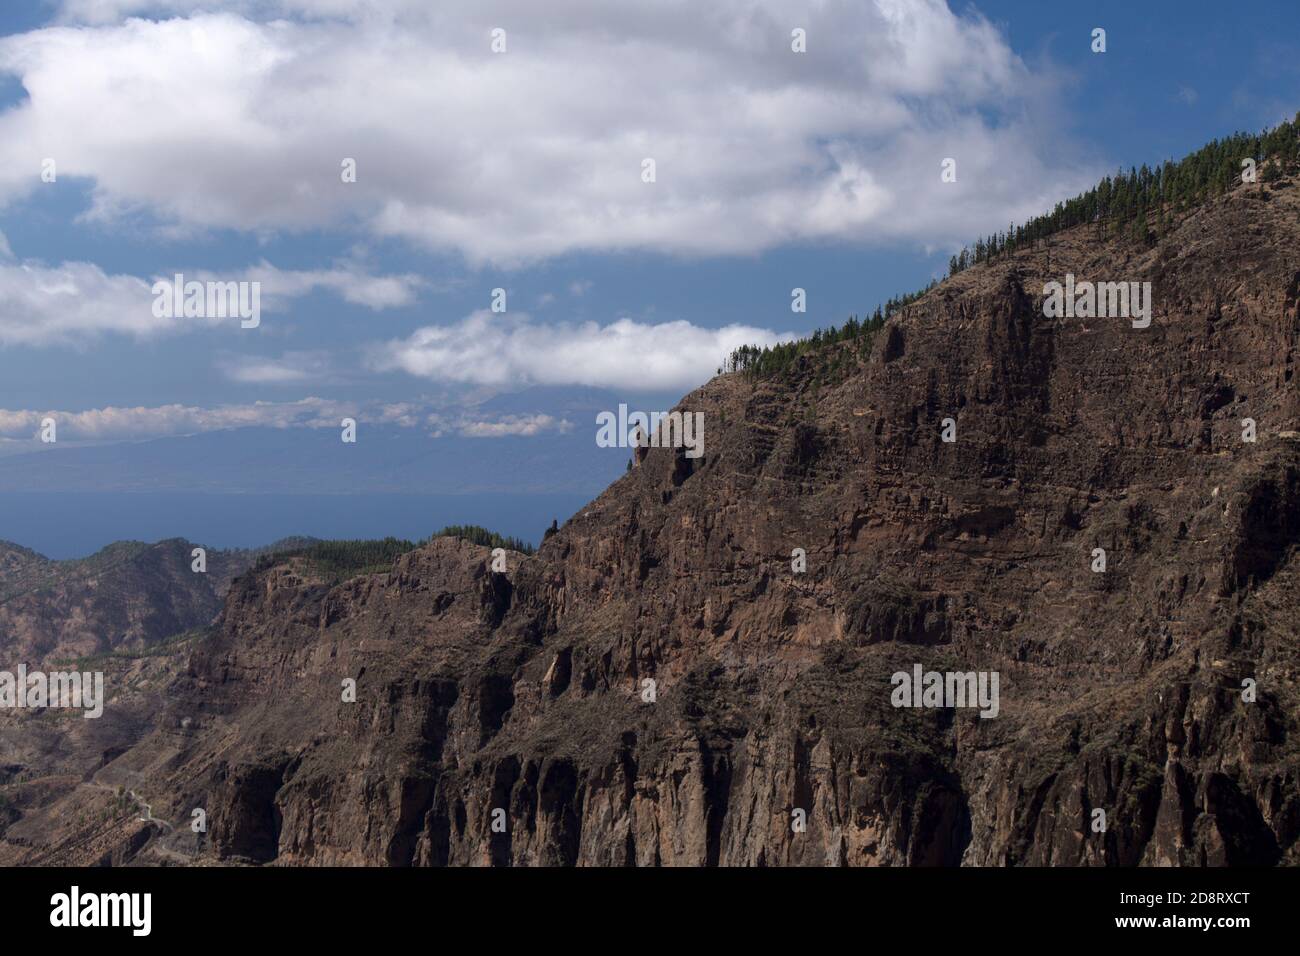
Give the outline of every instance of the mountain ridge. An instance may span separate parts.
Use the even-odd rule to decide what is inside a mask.
[[[1300,863],[1300,650],[1295,595],[1300,592],[1300,405],[1295,376],[1300,327],[1300,185],[1288,178],[1238,187],[1185,213],[1152,245],[1077,227],[958,274],[893,312],[868,344],[848,340],[797,353],[771,375],[721,374],[677,403],[708,422],[702,459],[673,448],[637,448],[632,469],[544,541],[534,557],[508,552],[502,573],[488,548],[441,537],[397,558],[390,570],[332,582],[295,557],[245,572],[233,582],[215,627],[159,685],[166,702],[86,779],[133,788],[169,821],[205,809],[208,833],[168,835],[138,819],[80,828],[54,823],[103,797],[76,785],[53,795],[24,780],[0,852],[9,862],[158,861],[151,846],[198,862],[300,865],[1258,865]],[[1149,329],[1122,318],[1061,320],[1044,316],[1041,289],[1067,272],[1100,281],[1151,281],[1157,306]],[[890,677],[922,670],[999,673],[1002,700],[995,720],[964,709],[895,707]],[[1243,419],[1256,422],[1256,441],[1243,441]]]

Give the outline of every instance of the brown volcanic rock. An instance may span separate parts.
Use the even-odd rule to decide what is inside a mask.
[[[171,538],[151,545],[140,542],[118,542],[83,560],[53,561],[26,549],[0,542],[0,669],[12,669],[21,661],[33,666],[45,660],[74,658],[116,651],[141,651],[187,630],[211,623],[218,613],[230,581],[254,562],[255,552],[208,550],[206,573],[192,572],[192,543]]]
[[[52,561],[27,549],[0,542],[0,671],[14,673],[22,663],[31,671],[102,671],[105,701],[101,718],[85,720],[80,710],[0,708],[0,863],[63,862],[83,864],[131,859],[148,840],[150,827],[133,825],[131,807],[115,809],[111,820],[100,805],[104,796],[82,786],[135,745],[158,722],[159,702],[185,662],[182,649],[217,617],[231,579],[255,561],[255,552],[207,550],[207,573],[191,571],[193,545],[178,538],[155,543],[119,542],[84,560]]]
[[[293,864],[614,865],[1179,865],[1299,862],[1300,788],[1297,599],[1300,576],[1300,407],[1294,370],[1300,330],[1300,190],[1244,186],[1187,216],[1153,248],[1100,239],[1090,226],[950,280],[894,317],[863,356],[850,342],[808,355],[773,380],[721,375],[680,404],[705,415],[705,457],[654,449],[530,558],[511,554],[505,576],[490,573],[487,549],[443,538],[403,557],[392,571],[330,585],[291,562],[249,573],[231,588],[218,636],[196,649],[160,728],[193,717],[183,735],[159,728],[116,762],[143,778],[170,820],[205,806],[212,826],[205,859]],[[1044,319],[1041,288],[1069,271],[1082,281],[1152,281],[1157,316],[1147,330],[1120,319]],[[999,672],[1000,714],[891,707],[891,673],[924,669]],[[1241,418],[1257,421],[1259,441],[1241,442]],[[939,440],[945,417],[957,420],[957,443]],[[793,548],[807,550],[807,573],[791,571]],[[1107,551],[1107,572],[1089,570],[1095,547]],[[1258,701],[1242,700],[1243,679],[1258,681]],[[345,678],[356,679],[356,703],[340,699]],[[1092,832],[1095,809],[1106,811],[1106,832]]]

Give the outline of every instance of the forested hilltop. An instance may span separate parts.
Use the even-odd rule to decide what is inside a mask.
[[[1211,142],[1180,160],[1116,172],[1083,194],[1057,204],[1051,212],[980,239],[951,257],[948,274],[950,278],[969,268],[1034,247],[1051,236],[1080,225],[1095,224],[1098,238],[1119,238],[1146,245],[1166,235],[1178,218],[1202,203],[1218,197],[1245,181],[1277,182],[1296,173],[1300,165],[1300,111],[1293,120],[1257,134],[1240,132]],[[764,347],[749,345],[736,348],[719,371],[765,376],[784,370],[801,354],[843,341],[856,342],[860,352],[868,351],[875,332],[897,311],[915,301],[939,284],[934,280],[920,290],[887,300],[865,321],[853,316],[842,326],[816,330],[805,339]]]

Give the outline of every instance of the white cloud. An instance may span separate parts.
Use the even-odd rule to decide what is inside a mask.
[[[401,427],[411,428],[430,423],[430,415],[427,409],[416,403],[406,402],[381,405],[378,415],[378,419],[381,423],[397,425]]]
[[[353,264],[343,263],[330,270],[286,271],[277,269],[264,261],[258,265],[246,270],[238,277],[245,280],[260,282],[264,299],[295,298],[319,290],[330,291],[350,303],[376,310],[402,307],[412,304],[416,299],[416,292],[425,282],[414,274],[375,276],[366,274]],[[204,273],[198,277],[205,281],[210,278],[221,279],[226,277]]]
[[[151,283],[139,277],[107,274],[93,263],[71,262],[49,268],[38,264],[2,262],[0,266],[0,343],[36,345],[57,342],[78,342],[99,333],[112,332],[141,336],[201,320],[172,320],[155,317],[152,310]]]
[[[276,16],[293,14],[323,17],[344,17],[366,15],[376,15],[386,7],[399,10],[403,7],[417,9],[422,0],[401,0],[375,3],[370,0],[206,0],[96,0],[64,0],[59,5],[60,21],[93,24],[109,24],[131,15],[186,15],[197,12],[225,10],[248,16]]]
[[[534,323],[526,313],[496,314],[481,309],[452,326],[424,326],[405,339],[390,341],[373,347],[366,361],[377,371],[399,370],[432,380],[494,386],[547,385],[578,385],[670,390],[695,388],[709,379],[735,347],[746,344],[768,345],[795,338],[796,334],[736,325],[711,330],[682,320],[650,324],[623,318],[603,326],[596,323]]]
[[[351,402],[310,397],[290,402],[259,402],[202,407],[176,404],[148,407],[108,407],[78,411],[0,409],[0,442],[24,440],[29,444],[37,440],[45,417],[56,421],[58,441],[119,441],[181,436],[248,427],[279,428],[339,428],[342,417],[352,417],[362,422],[426,430],[433,438],[452,433],[484,438],[564,433],[572,429],[572,422],[545,413],[504,415],[493,418],[466,409],[448,413],[423,402],[381,404],[373,407]]]
[[[298,427],[337,427],[342,416],[357,414],[355,404],[310,397],[297,401],[280,403],[258,402],[240,405],[224,405],[207,408],[174,404],[150,407],[107,407],[74,412],[0,409],[0,435],[17,438],[36,436],[43,418],[52,417],[57,425],[59,439],[131,439],[182,435],[252,426],[281,428]]]
[[[313,351],[286,352],[278,358],[238,355],[223,355],[216,360],[216,366],[230,381],[246,384],[273,385],[299,383],[310,380],[320,381],[333,374],[328,353]]]
[[[0,345],[82,344],[96,336],[108,333],[145,337],[225,323],[236,326],[240,318],[169,318],[154,315],[153,278],[108,274],[91,262],[65,262],[53,267],[31,261],[19,263],[0,257]],[[286,307],[287,300],[324,288],[350,302],[378,310],[412,303],[421,280],[414,276],[370,276],[344,263],[328,271],[283,271],[263,262],[247,270],[220,275],[206,271],[183,272],[187,280],[256,281],[262,283],[262,308],[268,311]],[[157,277],[172,282],[173,275]]]
[[[87,177],[94,183],[92,216],[108,221],[145,209],[172,229],[301,230],[353,224],[372,235],[398,237],[483,262],[511,265],[578,250],[640,249],[683,254],[752,253],[799,240],[908,240],[932,244],[965,239],[1027,217],[1092,180],[1054,127],[1051,77],[1029,70],[995,28],[973,11],[956,15],[940,0],[812,1],[796,11],[783,0],[664,0],[484,0],[431,4],[414,0],[239,2],[70,1],[63,7],[65,25],[0,39],[0,70],[18,76],[31,97],[0,115],[0,203],[39,188],[39,158],[55,157],[61,177]],[[160,22],[122,15],[223,10]],[[508,29],[508,53],[490,53],[489,30]],[[940,160],[958,159],[958,181],[940,184]],[[790,52],[790,31],[806,28],[808,53]],[[340,182],[340,162],[357,159],[357,183]],[[641,160],[657,160],[657,183],[641,182]]]
[[[467,421],[459,427],[460,434],[471,437],[531,436],[546,432],[554,431],[563,433],[572,430],[573,424],[567,420],[557,419],[547,414],[535,414],[531,415],[507,415],[496,421]]]

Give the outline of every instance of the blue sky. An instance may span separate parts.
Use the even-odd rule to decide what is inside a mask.
[[[497,1],[468,4],[263,0],[203,3],[72,0],[0,8],[0,488],[45,491],[79,468],[106,489],[141,490],[126,455],[107,471],[79,453],[111,442],[173,442],[174,454],[150,457],[152,487],[185,489],[195,466],[232,474],[230,431],[247,432],[250,465],[212,490],[278,490],[264,447],[313,440],[352,413],[370,434],[420,447],[439,441],[501,469],[550,447],[579,450],[580,478],[542,468],[557,490],[597,490],[622,468],[622,452],[594,449],[592,412],[620,401],[661,408],[705,381],[733,344],[808,332],[927,283],[963,241],[1041,211],[1116,167],[1180,156],[1218,135],[1268,126],[1300,110],[1300,12],[1293,2],[1257,2],[1246,14],[1224,5],[1171,3],[720,2],[715,5]],[[174,273],[263,282],[262,324],[152,319],[150,283]],[[55,449],[37,441],[40,419],[53,415],[61,428]],[[356,477],[322,489],[364,494],[368,478]],[[939,184],[940,161],[957,159],[958,183]],[[508,290],[506,314],[485,312],[496,287]],[[338,171],[344,157],[357,159],[357,182],[343,184]],[[807,289],[807,313],[790,311],[791,288]],[[790,50],[790,29],[806,29],[807,52]],[[1106,29],[1106,53],[1090,51],[1092,28]],[[641,158],[656,158],[656,182],[641,181]],[[494,27],[506,29],[506,51],[489,49]],[[56,160],[57,181],[41,182],[43,159]],[[466,490],[500,484],[466,476]]]

